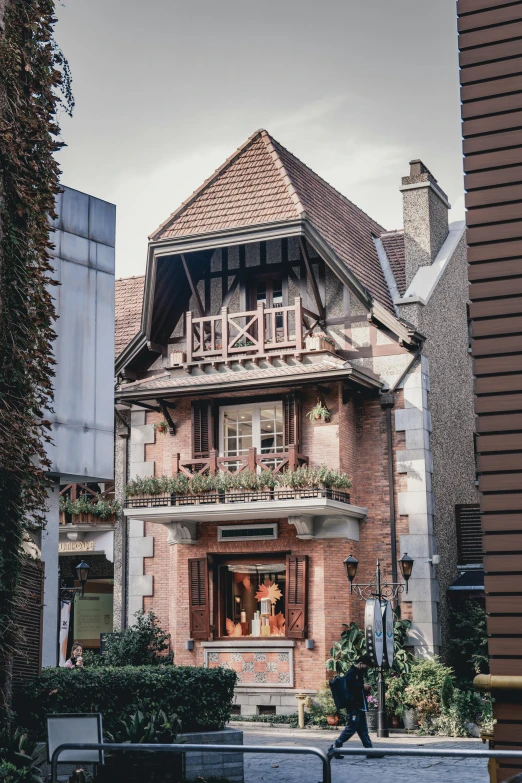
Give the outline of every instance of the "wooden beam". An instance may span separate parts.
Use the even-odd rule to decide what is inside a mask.
[[[307,275],[311,282],[312,290],[321,321],[324,321],[325,317],[325,310],[322,303],[315,277],[313,273],[304,242],[302,238],[300,238],[300,242],[301,254],[306,267]]]
[[[222,307],[227,307],[237,287],[240,280],[240,276],[238,273],[234,278],[230,287],[223,298]]]
[[[170,434],[175,436],[176,432],[176,427],[168,409],[169,404],[165,400],[158,400],[162,412],[168,425]],[[170,405],[171,408],[175,407],[172,403]]]
[[[193,281],[185,258],[184,254],[180,254],[181,260],[193,295],[196,301],[198,308],[200,317],[204,317],[205,313],[198,290]]]

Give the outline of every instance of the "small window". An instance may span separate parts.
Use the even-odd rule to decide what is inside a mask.
[[[218,541],[262,540],[274,540],[278,538],[278,527],[277,523],[266,523],[262,524],[241,526],[240,525],[218,526],[217,530],[218,534]]]
[[[475,566],[483,563],[481,518],[480,506],[476,504],[456,505],[456,524],[457,532],[458,566]]]

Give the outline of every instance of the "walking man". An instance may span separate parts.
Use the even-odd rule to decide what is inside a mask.
[[[344,707],[347,711],[348,720],[346,726],[338,738],[328,749],[328,753],[336,758],[345,758],[336,751],[357,732],[364,747],[369,748],[373,747],[368,731],[367,719],[366,715],[367,711],[366,693],[371,691],[371,686],[364,683],[364,673],[372,664],[372,659],[367,655],[362,655],[348,671],[344,678],[337,678],[332,685],[332,694],[338,707]]]

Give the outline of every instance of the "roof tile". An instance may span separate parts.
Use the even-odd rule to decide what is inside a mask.
[[[405,259],[405,248],[404,233],[402,229],[397,231],[389,232],[381,235],[381,240],[393,272],[399,293],[402,297],[405,292],[406,288]]]
[[[145,276],[135,276],[135,277],[116,279],[115,284],[115,356],[117,357],[140,329]]]

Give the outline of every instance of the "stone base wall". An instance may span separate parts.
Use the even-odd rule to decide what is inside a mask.
[[[185,754],[185,781],[193,781],[199,778],[206,779],[210,777],[223,778],[232,783],[244,783],[244,757],[243,753],[219,752],[192,752]],[[221,731],[198,733],[188,733],[179,735],[179,739],[184,739],[187,744],[202,744],[243,745],[243,731],[227,728]]]

